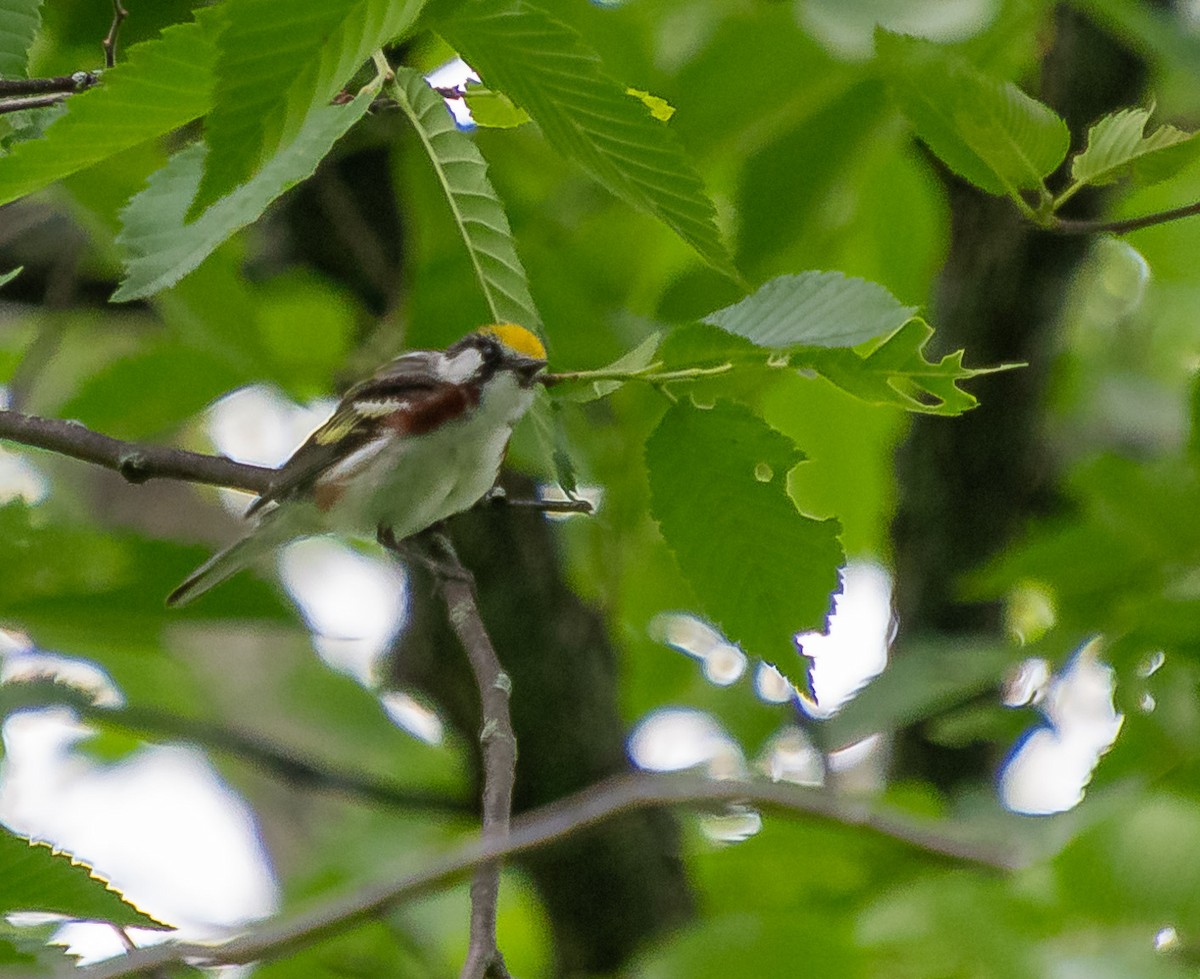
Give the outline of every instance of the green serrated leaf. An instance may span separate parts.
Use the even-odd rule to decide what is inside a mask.
[[[322,105],[307,116],[299,134],[252,178],[188,224],[185,216],[200,186],[208,147],[199,142],[175,154],[168,164],[151,177],[145,189],[135,196],[122,212],[123,229],[116,239],[124,254],[126,276],[112,298],[118,302],[143,298],[170,286],[197,267],[214,250],[237,231],[257,219],[270,203],[291,187],[310,176],[333,145],[365,114],[379,88],[371,85],[347,105]]]
[[[0,866],[5,870],[0,876],[0,908],[6,913],[21,911],[37,911],[62,914],[75,919],[108,921],[123,926],[158,928],[165,925],[131,905],[88,866],[45,844],[0,831]]]
[[[40,13],[41,0],[0,0],[0,77],[11,79],[26,78],[28,55],[41,24]]]
[[[472,119],[477,125],[489,128],[516,128],[530,121],[530,116],[502,93],[476,86],[469,86],[463,96],[470,111]]]
[[[791,365],[812,369],[842,389],[868,403],[901,407],[914,412],[943,415],[957,415],[977,406],[978,400],[958,386],[959,382],[974,377],[1022,366],[1015,364],[975,369],[963,367],[963,350],[946,355],[937,362],[926,360],[924,350],[934,330],[922,320],[913,319],[864,358],[852,350],[829,350],[811,349],[798,351],[791,357]]]
[[[1149,135],[1144,134],[1152,109],[1130,108],[1111,113],[1100,120],[1089,129],[1087,147],[1072,159],[1072,179],[1079,184],[1105,185],[1132,174],[1148,184],[1166,179],[1200,155],[1200,141],[1195,133],[1187,133],[1169,125],[1162,125]]]
[[[1070,137],[1066,124],[1053,110],[1022,92],[1011,83],[984,75],[963,59],[930,42],[880,30],[876,37],[877,58],[898,104],[929,148],[956,173],[989,193],[1017,197],[1020,190],[1044,191],[1042,179],[1055,170],[1066,156]]]
[[[881,285],[856,278],[849,278],[838,272],[807,271],[799,274],[780,276],[767,282],[740,302],[706,316],[703,321],[750,340],[760,347],[785,348],[799,345],[817,347],[850,347],[894,332],[915,314],[916,308],[903,305]]]
[[[701,409],[682,401],[669,409],[645,445],[652,513],[700,604],[700,610],[746,651],[776,665],[784,674],[803,681],[804,668],[793,643],[796,633],[825,629],[833,595],[839,588],[838,570],[845,559],[838,538],[840,528],[836,520],[816,520],[800,514],[787,491],[788,473],[805,457],[793,442],[742,405],[720,400],[713,409]]]
[[[665,222],[713,267],[732,278],[740,278],[716,225],[715,209],[672,131],[655,120],[606,74],[598,56],[573,29],[523,0],[464,4],[453,18],[439,24],[438,29],[490,86],[503,91],[534,118],[551,144],[560,152],[579,163],[615,196]]]
[[[195,22],[168,27],[157,39],[130,46],[122,63],[104,73],[102,84],[69,98],[67,111],[47,127],[43,138],[19,142],[7,156],[0,158],[0,204],[7,203],[138,144],[171,131],[203,115],[209,109],[216,50],[213,38],[219,26],[217,6],[196,11]]]
[[[220,6],[227,26],[218,39],[214,108],[205,121],[205,135],[209,150],[197,195],[188,214],[192,218],[248,180],[300,135],[312,113],[322,111],[372,53],[410,28],[424,0],[290,0],[284,5],[275,0],[228,0]]]
[[[390,90],[418,133],[436,172],[475,269],[476,275],[495,322],[519,323],[536,332],[541,332],[541,321],[528,288],[525,272],[517,254],[506,213],[487,176],[487,164],[471,139],[457,129],[440,96],[433,92],[419,71],[399,67]]]

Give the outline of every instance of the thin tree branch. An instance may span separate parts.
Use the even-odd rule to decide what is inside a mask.
[[[295,751],[255,735],[196,719],[182,717],[163,711],[132,707],[92,707],[79,709],[83,719],[118,727],[133,734],[163,736],[185,740],[248,763],[288,783],[341,794],[393,809],[428,811],[460,816],[474,815],[476,808],[470,801],[447,794],[404,787],[362,772],[340,770],[320,764]]]
[[[101,43],[105,54],[105,62],[107,69],[115,66],[117,41],[121,25],[128,15],[128,11],[123,6],[120,0],[112,0],[113,10],[113,18],[107,34]]]
[[[44,78],[22,79],[0,79],[0,96],[4,97],[58,93],[72,94],[94,86],[99,82],[100,76],[97,72],[80,71],[68,76],[57,76]]]
[[[244,490],[260,494],[266,491],[277,474],[277,469],[236,462],[226,457],[116,439],[90,429],[76,421],[43,418],[11,410],[0,410],[0,439],[53,452],[116,471],[131,483],[140,484],[156,477]],[[590,513],[594,508],[585,500],[564,501],[510,498],[501,493],[486,497],[482,505],[502,505],[539,510],[548,513]]]
[[[116,979],[143,974],[162,965],[191,960],[209,965],[238,964],[277,958],[381,915],[400,903],[425,895],[484,865],[546,845],[624,813],[645,808],[681,805],[704,809],[731,803],[746,803],[781,812],[864,829],[935,855],[993,871],[1010,872],[1025,866],[1029,860],[1006,841],[981,842],[964,835],[963,827],[883,810],[871,804],[846,800],[827,790],[806,788],[784,783],[711,780],[701,776],[634,774],[611,778],[568,798],[517,817],[505,838],[477,836],[457,846],[422,871],[396,881],[372,885],[285,920],[275,921],[224,943],[160,945],[71,972],[75,979]]]
[[[137,484],[153,478],[166,478],[246,490],[260,494],[266,490],[276,473],[274,469],[235,462],[225,457],[208,455],[168,447],[147,445],[120,440],[96,432],[77,422],[42,418],[8,410],[0,410],[0,439],[48,450],[117,471],[129,482]]]
[[[0,115],[7,114],[33,109],[51,106],[66,100],[71,93],[64,92],[19,98],[4,99],[0,100]]]
[[[429,554],[423,558],[439,581],[450,624],[466,652],[480,696],[483,779],[481,814],[483,840],[488,843],[502,843],[508,834],[516,769],[516,740],[509,709],[511,682],[501,665],[478,610],[473,576],[462,564],[448,537],[439,530],[428,531],[418,543],[429,544]],[[475,869],[471,890],[470,940],[467,959],[460,974],[463,979],[482,979],[486,976],[508,977],[496,938],[496,927],[501,861],[481,862]],[[412,553],[412,548],[402,549],[390,532],[382,528],[378,538],[387,547],[401,554]]]
[[[1096,221],[1057,219],[1045,229],[1051,232],[1064,235],[1088,235],[1105,233],[1120,235],[1144,228],[1200,214],[1200,201],[1173,209],[1133,218],[1111,221]]]

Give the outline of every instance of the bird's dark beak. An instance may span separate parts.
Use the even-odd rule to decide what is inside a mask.
[[[524,387],[532,384],[536,378],[547,366],[547,361],[539,359],[522,358],[514,368],[520,382]]]

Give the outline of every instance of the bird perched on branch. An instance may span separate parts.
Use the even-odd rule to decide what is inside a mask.
[[[330,418],[316,430],[279,470],[268,489],[246,511],[257,520],[253,531],[207,561],[167,597],[167,605],[182,606],[281,545],[299,537],[330,532],[374,534],[380,527],[400,541],[474,505],[494,486],[513,428],[532,404],[537,376],[547,365],[544,344],[531,331],[512,323],[480,328],[444,350],[406,352],[348,391]]]

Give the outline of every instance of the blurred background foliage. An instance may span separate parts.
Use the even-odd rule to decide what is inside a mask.
[[[500,511],[463,515],[453,527],[513,686],[520,752],[517,807],[542,805],[628,766],[627,739],[667,707],[694,711],[675,756],[726,775],[804,763],[804,780],[947,820],[1011,847],[1029,866],[1012,874],[961,867],[859,828],[765,815],[733,833],[696,815],[635,814],[523,859],[506,872],[499,937],[513,975],[1186,977],[1200,970],[1200,427],[1200,219],[1183,220],[1116,237],[1052,237],[953,176],[912,136],[871,56],[875,24],[930,37],[1057,108],[1080,146],[1088,123],[1121,106],[1146,106],[1185,130],[1200,125],[1200,12],[1192,2],[1004,0],[625,0],[540,0],[600,53],[610,75],[675,107],[670,123],[704,181],[739,269],[751,286],[800,269],[833,269],[879,282],[929,318],[941,353],[964,346],[973,365],[1027,360],[1029,368],[971,382],[983,406],[963,418],[919,418],[856,401],[821,379],[791,375],[735,392],[808,455],[787,486],[805,514],[840,519],[847,557],[892,571],[899,627],[888,670],[832,718],[773,688],[758,664],[719,669],[664,642],[663,614],[687,612],[693,597],[650,517],[643,445],[666,405],[655,391],[633,388],[559,412],[581,484],[601,494],[596,516],[555,521]],[[183,612],[167,611],[162,596],[237,524],[212,491],[154,483],[139,488],[78,463],[8,446],[0,451],[0,608],[10,678],[37,652],[97,664],[124,704],[109,716],[75,706],[94,733],[68,739],[53,764],[114,773],[164,744],[192,744],[240,801],[271,882],[255,908],[219,890],[209,911],[155,896],[197,888],[209,869],[166,855],[156,885],[43,824],[18,795],[12,702],[0,806],[9,827],[74,849],[152,915],[205,933],[407,869],[469,827],[477,709],[464,663],[418,570],[406,577],[404,625],[368,669],[337,659],[339,635],[271,580],[247,575]],[[443,346],[490,317],[426,153],[399,111],[379,107],[342,139],[318,170],[175,286],[127,305],[108,302],[122,275],[116,243],[122,209],[176,145],[142,143],[0,211],[0,269],[25,268],[0,294],[0,383],[11,408],[79,421],[118,436],[225,450],[204,408],[238,386],[269,383],[278,416],[327,396],[402,347]],[[662,324],[688,322],[742,295],[662,224],[616,200],[527,125],[472,132],[509,219],[558,369],[600,367],[634,347]],[[465,884],[254,973],[266,976],[451,975],[466,950]],[[100,0],[46,2],[30,75],[96,68],[112,10]],[[327,791],[220,746],[229,731],[411,794],[399,808]],[[1200,166],[1159,185],[1079,195],[1078,216],[1128,217],[1200,200]],[[1071,705],[1114,734],[1069,759],[1052,751],[1038,776],[1052,801],[1017,802],[1012,761],[1035,739],[1068,751]],[[128,0],[123,49],[191,16],[203,3]],[[151,829],[125,811],[151,802],[108,796],[104,826],[145,854]],[[511,458],[515,493],[549,480],[530,432],[519,433]],[[416,34],[394,58],[429,72],[455,53],[433,34]],[[391,721],[380,692],[396,692],[441,735],[422,741]],[[33,961],[30,939],[0,931],[0,961],[16,976]],[[165,853],[186,853],[201,829],[182,826]],[[857,759],[833,753],[875,734]]]

